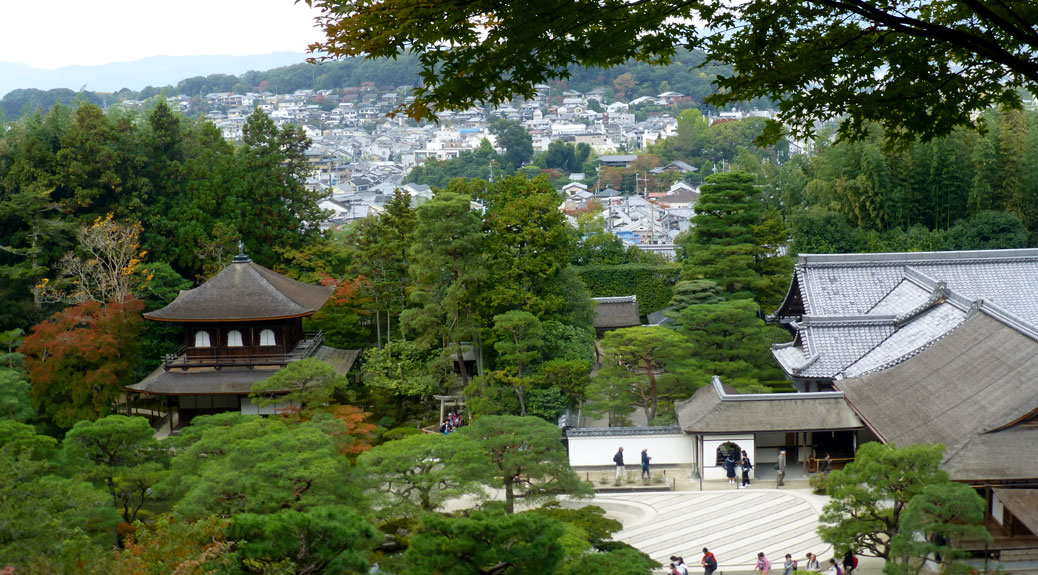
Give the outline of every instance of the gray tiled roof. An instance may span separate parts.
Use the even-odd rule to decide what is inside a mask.
[[[993,304],[1019,325],[1038,325],[1038,249],[951,252],[897,253],[832,255],[800,255],[792,287],[802,298],[804,316],[792,326],[797,327],[801,346],[774,346],[773,354],[788,374],[798,377],[823,379],[854,376],[889,367],[917,354],[964,322],[974,301]],[[793,298],[787,296],[782,315],[797,314]]]
[[[1031,323],[1038,324],[1038,290],[1034,289],[1038,274],[1038,249],[829,255],[801,255],[795,269],[808,315],[835,316],[867,314],[908,276],[945,282],[950,289],[969,299],[985,299]]]
[[[933,308],[890,335],[855,362],[845,367],[842,376],[851,377],[887,367],[911,357],[962,323],[967,318],[967,311],[948,303],[944,303]]]
[[[566,430],[567,437],[600,437],[633,436],[667,435],[682,434],[682,429],[677,426],[653,427],[646,427],[618,427],[596,428],[571,428]]]
[[[930,290],[924,288],[911,281],[902,280],[868,311],[868,315],[897,315],[902,313],[906,310],[913,309],[925,303],[930,296]]]
[[[817,322],[813,321],[800,329],[809,357],[817,355],[817,359],[798,374],[803,377],[816,378],[831,378],[867,353],[896,331],[896,327],[893,318],[887,317],[884,321],[830,322]]]

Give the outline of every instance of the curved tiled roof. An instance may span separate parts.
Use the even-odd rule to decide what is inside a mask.
[[[1015,249],[944,252],[892,253],[863,254],[800,255],[794,272],[807,315],[826,316],[864,315],[879,307],[886,313],[907,305],[920,294],[894,292],[904,278],[929,278],[946,283],[948,288],[969,299],[983,299],[992,302],[1030,323],[1038,325],[1038,290],[1034,290],[1034,280],[1038,275],[1038,249]],[[890,302],[889,295],[899,296]]]
[[[786,372],[792,377],[826,379],[856,376],[890,367],[915,355],[962,324],[974,308],[984,307],[1028,334],[1038,325],[1038,289],[1034,289],[1034,279],[1038,277],[1038,249],[976,251],[819,255],[800,255],[791,289],[779,313],[785,313],[787,319],[800,318],[791,324],[798,330],[797,346],[773,346],[773,354]],[[795,305],[801,297],[802,305]]]
[[[233,262],[199,287],[180,292],[176,299],[164,308],[144,314],[145,318],[158,321],[189,322],[236,321],[301,317],[313,314],[330,298],[335,288],[331,286],[317,286],[297,281],[272,271],[249,260]]]

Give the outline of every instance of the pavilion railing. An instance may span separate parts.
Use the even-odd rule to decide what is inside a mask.
[[[254,367],[265,366],[284,366],[291,362],[313,356],[323,343],[323,330],[305,333],[303,339],[290,351],[257,352],[252,350],[261,347],[274,347],[272,346],[238,347],[232,348],[224,347],[194,348],[188,349],[185,345],[173,353],[164,355],[163,366],[166,370],[178,368],[183,369],[202,367],[211,367],[216,368],[238,366]],[[203,349],[212,354],[203,356],[189,354],[189,351]]]

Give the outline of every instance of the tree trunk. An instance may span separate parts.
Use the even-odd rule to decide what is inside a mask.
[[[378,303],[376,294],[376,321],[377,341],[377,345],[378,349],[382,348],[381,324],[380,317],[380,311],[377,307]]]
[[[526,415],[525,392],[522,390],[521,385],[512,385],[515,391],[521,408],[520,416],[525,417]]]
[[[505,491],[506,514],[514,514],[514,500],[515,498],[513,488],[514,478],[506,478],[504,483]]]
[[[651,361],[646,361],[646,368],[650,384],[650,397],[647,403],[652,413],[648,413],[649,419],[646,425],[651,425],[656,416],[658,404],[658,390],[652,363]]]

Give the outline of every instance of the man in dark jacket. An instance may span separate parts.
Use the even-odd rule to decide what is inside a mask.
[[[624,466],[623,455],[623,449],[624,448],[620,447],[617,452],[614,456],[613,460],[616,465],[616,480],[619,481],[622,479],[626,479],[626,471]]]

